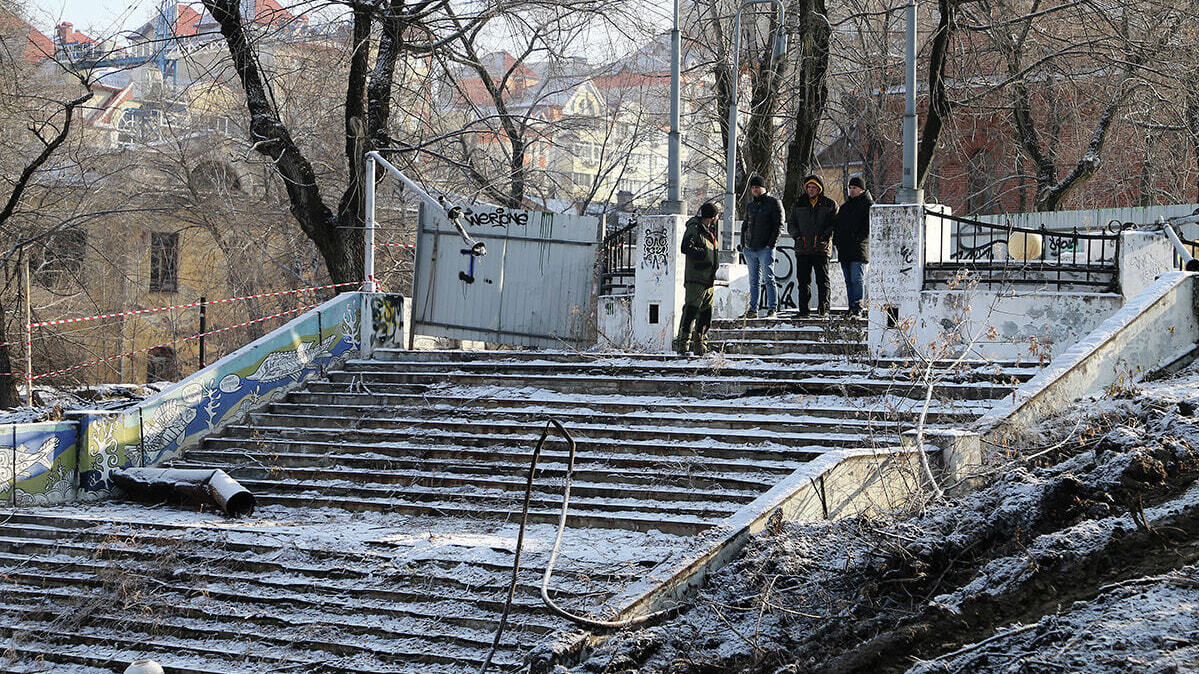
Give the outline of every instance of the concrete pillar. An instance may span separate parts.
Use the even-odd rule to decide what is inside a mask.
[[[868,349],[873,356],[895,355],[900,352],[903,339],[898,329],[906,323],[909,330],[918,316],[919,296],[923,279],[923,256],[924,226],[923,205],[919,204],[875,205],[870,210],[870,264],[865,282],[868,305]]]
[[[649,352],[668,352],[677,329],[684,297],[683,279],[684,261],[679,248],[685,228],[685,217],[677,215],[642,216],[637,237],[635,287],[631,311],[631,324],[632,340],[635,345]]]
[[[934,473],[940,482],[940,486],[948,492],[970,488],[973,479],[977,477],[982,464],[982,457],[980,436],[977,432],[958,429],[925,429],[924,438],[925,452],[935,452],[940,456],[933,460]],[[917,434],[915,428],[903,432],[901,438],[902,445],[907,448],[914,448]]]
[[[1163,231],[1153,231],[1129,230],[1121,233],[1119,260],[1119,291],[1123,297],[1124,302],[1127,302],[1153,283],[1163,273],[1173,270],[1173,246]],[[1098,259],[1100,252],[1092,246],[1092,254]],[[1107,251],[1105,256],[1114,255],[1114,251]]]

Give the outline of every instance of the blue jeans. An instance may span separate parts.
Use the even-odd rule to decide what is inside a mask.
[[[841,261],[841,265],[846,287],[849,309],[850,313],[861,313],[861,302],[864,292],[863,279],[868,266],[868,262],[854,261]]]
[[[777,310],[777,292],[772,269],[774,248],[763,248],[761,249],[743,249],[742,253],[746,261],[748,269],[749,293],[749,311],[753,312],[757,311],[759,304],[759,292],[762,285],[766,286],[766,309],[771,310]]]

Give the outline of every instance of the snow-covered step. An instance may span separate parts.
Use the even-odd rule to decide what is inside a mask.
[[[891,420],[920,413],[916,402],[907,398],[890,398],[860,397],[850,401],[840,397],[813,400],[810,396],[802,396],[802,406],[784,397],[767,398],[757,397],[709,398],[610,396],[575,394],[567,396],[551,391],[517,390],[514,394],[499,388],[481,391],[473,388],[445,389],[423,393],[352,392],[342,385],[319,381],[287,396],[290,403],[331,408],[347,407],[354,409],[379,407],[403,409],[409,411],[424,409],[437,413],[447,410],[467,413],[497,410],[526,414],[561,415],[647,415],[668,418],[743,418],[747,423],[774,418],[790,418]],[[934,401],[928,416],[929,423],[953,423],[974,420],[988,407],[971,407],[960,404],[942,405]]]
[[[416,468],[438,469],[459,474],[472,472],[490,474],[503,470],[517,475],[528,469],[530,453],[529,447],[465,447],[449,445],[440,447],[402,446],[341,442],[297,442],[281,439],[258,438],[251,444],[240,438],[210,438],[203,448],[191,451],[183,461],[222,461],[231,467],[245,464],[269,468],[280,466],[341,466],[389,470]],[[752,480],[759,475],[772,481],[793,471],[804,462],[818,456],[819,452],[805,451],[763,454],[754,450],[711,448],[706,451],[690,451],[685,448],[665,447],[655,454],[577,451],[575,475],[619,475],[636,472],[640,479],[669,483],[674,473],[667,469],[676,469],[681,479],[695,477],[701,485],[710,480],[732,484]],[[538,475],[562,477],[568,457],[564,448],[543,450]]]
[[[685,436],[678,439],[667,437],[589,437],[579,434],[574,437],[577,450],[639,455],[674,456],[754,457],[805,461],[834,448],[873,445],[876,436],[864,432],[834,433],[807,433],[771,434],[763,432],[763,437],[754,437],[746,433],[740,434],[735,442],[725,442],[715,439],[699,442]],[[254,447],[256,443],[267,439],[290,440],[303,443],[319,442],[332,443],[353,442],[420,451],[443,445],[474,447],[508,447],[529,452],[539,439],[540,429],[534,429],[479,433],[462,431],[449,435],[433,430],[403,427],[370,428],[308,427],[233,425],[219,438],[208,438],[204,446],[216,446],[223,440],[236,440],[242,446]],[[547,447],[565,448],[565,441],[555,437],[546,440]]]
[[[791,378],[769,377],[649,376],[645,375],[619,377],[587,374],[543,374],[503,373],[481,374],[456,372],[436,373],[410,372],[399,370],[336,370],[329,373],[330,382],[341,384],[350,390],[368,389],[372,392],[407,392],[428,391],[437,385],[531,387],[556,391],[638,395],[678,395],[695,397],[706,393],[718,395],[752,394],[865,395],[892,395],[923,399],[926,390],[916,382],[856,376],[827,377],[805,376],[803,372],[790,373]],[[940,398],[991,400],[1005,397],[1013,386],[982,381],[975,383],[946,382],[935,386]]]
[[[866,345],[860,342],[831,340],[825,341],[731,338],[709,341],[709,353],[724,354],[771,355],[804,353],[833,353],[839,355],[857,355],[866,353]]]
[[[886,442],[894,442],[907,426],[891,423],[805,419],[797,423],[784,421],[760,424],[756,427],[709,426],[701,416],[691,425],[655,424],[652,419],[643,419],[633,423],[609,422],[587,423],[572,421],[563,424],[576,440],[608,439],[665,441],[670,442],[717,442],[735,444],[775,442],[782,444],[810,444],[820,434],[834,442],[843,436],[854,436],[853,441],[858,442],[857,436],[884,437]],[[282,412],[265,412],[252,414],[249,421],[258,429],[340,429],[360,431],[400,429],[400,433],[420,435],[435,433],[444,439],[469,434],[489,434],[510,437],[532,437],[544,424],[544,419],[508,419],[491,417],[457,418],[426,418],[404,414],[388,415],[383,411],[356,416],[320,414],[319,408]],[[804,428],[804,433],[790,432],[796,428]]]

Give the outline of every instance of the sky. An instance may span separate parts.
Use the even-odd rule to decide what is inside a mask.
[[[55,25],[63,21],[70,21],[76,30],[95,37],[114,35],[124,30],[134,29],[142,25],[152,17],[162,0],[28,0],[32,24],[52,38]],[[654,17],[656,22],[667,28],[673,0],[647,0],[644,4]],[[295,0],[281,2],[285,6],[294,4]]]
[[[48,35],[59,22],[70,21],[77,30],[96,33],[101,35],[138,27],[148,19],[157,3],[153,0],[34,0],[28,3],[33,24]]]

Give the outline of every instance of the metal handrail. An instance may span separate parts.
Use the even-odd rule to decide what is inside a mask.
[[[1178,234],[1171,222],[1163,222],[1162,225],[1165,232],[1175,250],[1175,254],[1179,259],[1179,266],[1186,271],[1199,271],[1199,261],[1193,256],[1191,252],[1198,243],[1181,238]]]
[[[947,214],[926,208],[924,214],[940,217],[944,219],[983,228],[1008,232],[1016,232],[1036,234],[1047,234],[1051,236],[1095,240],[1118,240],[1120,232],[1136,227],[1135,223],[1111,220],[1105,228],[1110,233],[1088,234],[1086,229],[1080,232],[1075,228],[1071,231],[1053,230],[1049,229],[1043,224],[1038,228],[1021,227],[1009,224],[990,223],[954,215]]]

